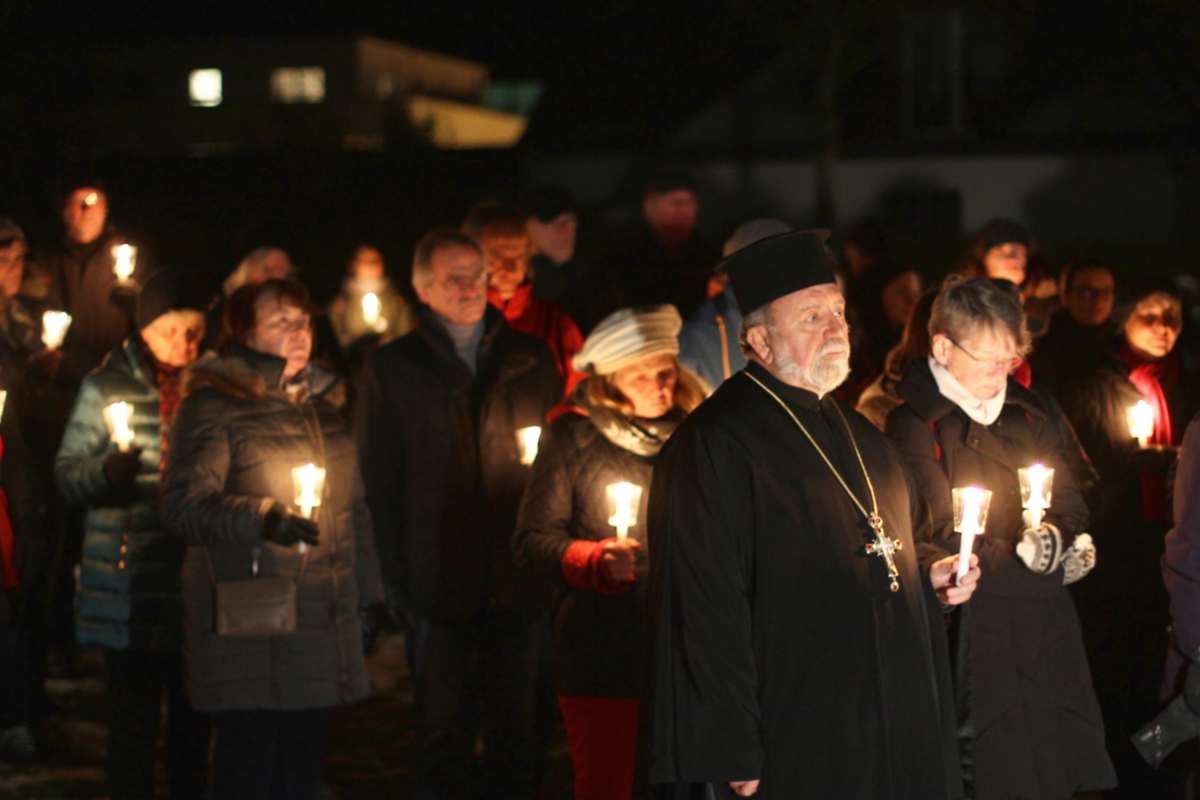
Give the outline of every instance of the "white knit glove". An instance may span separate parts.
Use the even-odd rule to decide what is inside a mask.
[[[1016,546],[1016,554],[1030,570],[1040,574],[1047,574],[1054,571],[1061,563],[1064,555],[1061,534],[1057,527],[1044,521],[1038,528],[1026,528],[1022,533],[1022,537]]]
[[[1097,551],[1092,538],[1089,533],[1080,533],[1075,538],[1071,547],[1065,553],[1062,562],[1064,570],[1064,585],[1069,585],[1085,577],[1096,566]]]

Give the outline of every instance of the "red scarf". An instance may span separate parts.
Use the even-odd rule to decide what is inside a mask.
[[[1171,354],[1157,361],[1147,361],[1132,350],[1127,343],[1123,343],[1119,354],[1128,372],[1128,378],[1149,405],[1153,408],[1155,416],[1154,429],[1149,441],[1152,445],[1169,446],[1174,445],[1172,419],[1163,387],[1173,388],[1178,380],[1180,369],[1178,359]],[[1140,474],[1142,516],[1146,522],[1166,524],[1169,520],[1166,495],[1166,476],[1160,472],[1145,471]]]

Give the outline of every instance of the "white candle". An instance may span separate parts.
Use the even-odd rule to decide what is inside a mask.
[[[952,491],[954,530],[960,533],[961,537],[957,576],[961,580],[970,569],[970,558],[975,537],[984,533],[992,492],[978,487],[954,487]]]
[[[1131,436],[1137,440],[1140,447],[1144,448],[1148,446],[1149,440],[1154,431],[1155,417],[1155,410],[1146,400],[1140,400],[1127,410],[1127,421]]]
[[[361,303],[363,318],[366,325],[374,330],[379,331],[386,327],[386,321],[381,316],[382,304],[378,295],[374,292],[367,292],[362,295]]]
[[[606,486],[606,492],[613,512],[609,519],[608,523],[616,528],[618,541],[626,539],[629,530],[637,521],[637,510],[643,490],[641,486],[624,481],[620,481]]]
[[[133,409],[131,405],[124,401],[119,401],[106,406],[103,411],[104,418],[109,429],[111,438],[121,452],[128,452],[135,435],[130,425]]]
[[[88,208],[92,207],[98,203],[99,199],[98,193],[93,191],[88,193],[83,200],[83,205]]]
[[[113,272],[120,282],[126,282],[131,278],[135,270],[137,251],[136,247],[126,242],[115,246],[112,251],[114,261]]]
[[[527,466],[533,464],[537,456],[541,432],[541,427],[531,426],[518,429],[516,435],[520,463]]]
[[[311,463],[292,468],[292,476],[295,495],[295,504],[299,509],[302,516],[307,519],[316,519],[316,511],[320,508],[326,474],[326,470]],[[303,554],[307,551],[307,544],[301,541],[298,545],[299,552]]]
[[[1026,510],[1026,524],[1033,529],[1040,525],[1045,512],[1050,508],[1054,473],[1054,469],[1046,467],[1039,462],[1028,467],[1019,469],[1018,474],[1023,508]]]
[[[71,324],[71,317],[66,311],[45,311],[42,316],[42,340],[47,348],[54,349],[60,347]]]

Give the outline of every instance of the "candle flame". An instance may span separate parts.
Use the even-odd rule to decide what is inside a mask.
[[[292,468],[293,485],[295,492],[295,505],[300,509],[302,516],[309,519],[313,518],[313,511],[321,506],[321,498],[327,470],[310,463]]]
[[[56,349],[60,347],[71,324],[72,318],[67,312],[50,310],[43,313],[42,318],[42,340],[48,349]]]
[[[1156,414],[1154,408],[1144,400],[1140,400],[1127,410],[1127,421],[1131,436],[1139,441],[1142,446],[1146,445],[1153,434]]]
[[[137,251],[136,247],[126,242],[115,246],[112,251],[114,260],[113,272],[120,281],[128,281],[132,276],[135,270]]]
[[[537,458],[541,432],[541,428],[536,426],[522,428],[517,430],[516,434],[520,463],[525,466],[532,465]]]
[[[134,438],[134,433],[130,424],[132,417],[133,409],[131,405],[124,401],[117,401],[105,407],[103,413],[106,422],[109,429],[111,438],[121,452],[127,452]]]
[[[374,292],[366,292],[361,299],[361,303],[364,322],[370,327],[374,327],[379,320],[382,306],[379,296]]]
[[[606,486],[606,491],[613,513],[607,522],[616,528],[618,539],[625,539],[629,529],[637,523],[637,510],[643,490],[642,486],[625,481],[620,481]]]

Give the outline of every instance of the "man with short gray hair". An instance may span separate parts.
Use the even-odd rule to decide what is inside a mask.
[[[410,659],[418,707],[420,781],[428,797],[478,796],[471,764],[478,720],[476,686],[483,683],[484,795],[492,797],[532,797],[538,762],[534,718],[542,591],[516,569],[509,545],[528,470],[519,459],[517,429],[544,425],[545,416],[561,397],[562,383],[546,347],[535,339],[512,330],[486,300],[487,277],[482,250],[470,237],[449,228],[429,232],[416,246],[413,267],[417,329],[369,353],[362,373],[355,432],[389,603],[395,613],[409,621]]]

